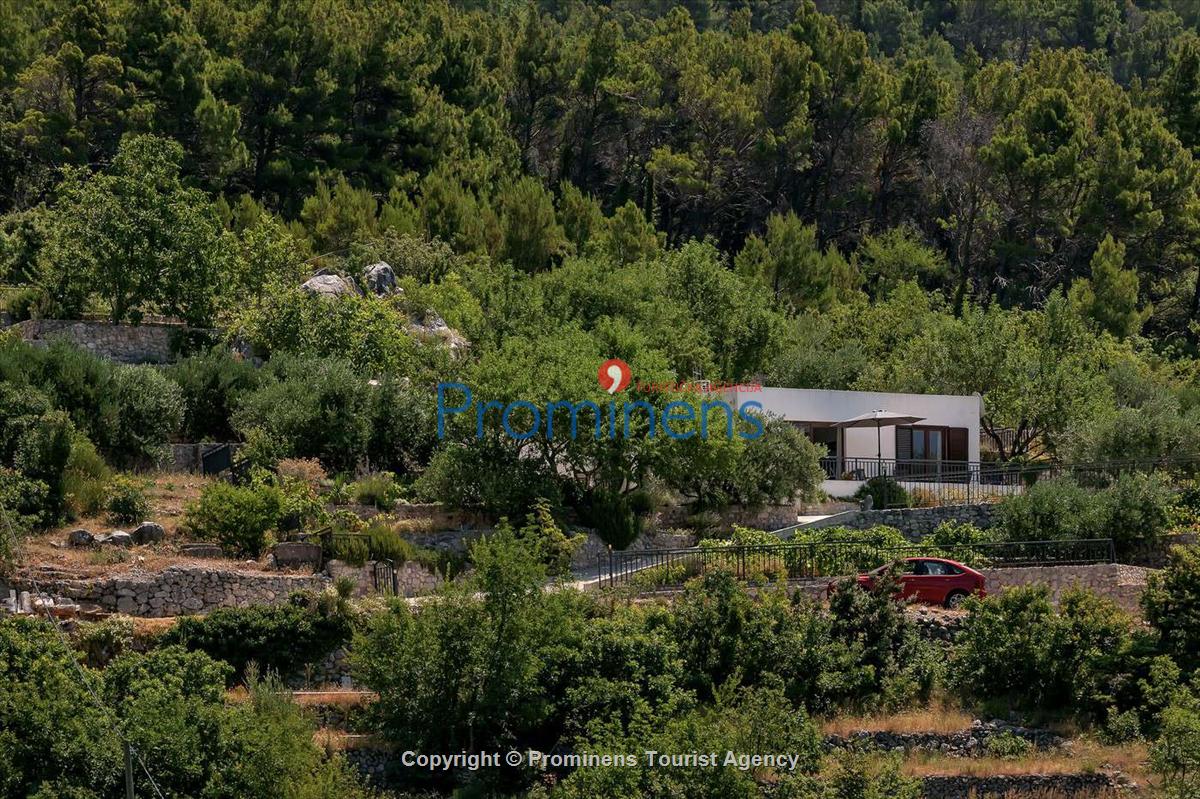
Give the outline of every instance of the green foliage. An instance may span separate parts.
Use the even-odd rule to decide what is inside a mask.
[[[1113,538],[1119,553],[1128,552],[1138,544],[1152,542],[1167,529],[1170,510],[1175,503],[1174,492],[1160,475],[1127,472],[1119,475],[1108,488],[1088,489],[1069,478],[1040,481],[1021,494],[1006,498],[999,506],[999,533],[1004,539],[1014,541],[1096,538]]]
[[[59,200],[51,216],[42,278],[55,303],[66,313],[78,313],[92,294],[102,300],[113,323],[140,319],[146,309],[180,316],[197,325],[211,321],[219,278],[231,258],[231,246],[205,193],[184,185],[179,174],[184,151],[177,142],[152,136],[131,136],[124,139],[110,167],[104,173],[91,173],[85,169],[68,171],[58,190]]]
[[[402,492],[391,473],[385,472],[377,472],[360,478],[351,484],[349,488],[356,502],[360,504],[372,506],[380,510],[390,510],[401,497]]]
[[[736,269],[742,276],[760,281],[781,301],[799,310],[812,308],[825,309],[850,295],[857,287],[859,279],[852,267],[836,249],[829,248],[822,252],[814,227],[805,225],[795,214],[781,215],[775,214],[768,219],[765,239],[752,235],[736,258]]]
[[[0,620],[0,724],[6,732],[0,739],[0,762],[5,763],[0,782],[6,795],[28,795],[43,783],[118,790],[122,755],[117,740],[110,734],[112,721],[109,713],[96,706],[88,692],[100,690],[100,680],[92,671],[77,671],[74,662],[76,656],[50,624],[39,618],[18,616]]]
[[[1026,739],[1006,731],[988,739],[986,745],[987,752],[990,756],[1005,759],[1018,759],[1028,756],[1033,749],[1033,744]]]
[[[576,550],[584,543],[586,536],[582,534],[568,536],[559,526],[555,519],[549,502],[543,498],[539,498],[535,501],[532,512],[526,517],[526,524],[516,531],[516,537],[526,543],[538,555],[545,565],[549,576],[564,576],[570,573],[571,560]],[[507,520],[502,518],[500,526],[507,525]]]
[[[503,529],[477,543],[471,552],[476,568],[469,586],[451,588],[418,611],[401,602],[370,618],[351,651],[356,676],[381,694],[376,714],[384,736],[406,745],[440,747],[511,745],[523,739],[547,720],[553,698],[547,687],[550,648],[567,646],[578,639],[576,629],[581,621],[576,600],[567,593],[549,594],[542,591],[544,569],[535,552]],[[476,590],[482,591],[482,600],[472,596]]]
[[[260,379],[253,366],[234,356],[227,349],[218,347],[206,353],[182,359],[168,368],[165,375],[180,387],[183,404],[183,414],[180,431],[186,440],[195,442],[208,441],[222,442],[232,440],[234,434],[230,426],[230,416],[243,395],[257,388]]]
[[[351,471],[364,454],[370,434],[368,410],[370,399],[367,383],[349,363],[337,360],[274,358],[260,388],[245,395],[232,419],[235,429],[245,434],[254,429],[262,429],[279,448],[277,455],[284,457],[318,458],[329,471]]]
[[[863,499],[869,496],[872,502],[872,508],[881,509],[896,507],[909,507],[912,501],[908,491],[892,477],[888,475],[877,475],[867,480],[858,490],[855,494],[855,498]]]
[[[74,515],[94,515],[103,510],[107,500],[109,483],[112,478],[112,471],[104,461],[92,443],[84,436],[78,433],[73,441],[63,477],[63,483],[68,505]]]
[[[1195,793],[1200,784],[1200,707],[1193,697],[1188,701],[1181,701],[1164,711],[1161,736],[1151,749],[1151,767],[1163,777],[1168,796],[1182,798]]]
[[[429,465],[414,486],[418,496],[431,501],[438,501],[454,507],[483,509],[502,516],[519,516],[526,512],[539,497],[549,498],[553,502],[562,495],[556,479],[536,462],[518,457],[503,448],[485,443],[472,445],[454,445],[438,450]]]
[[[1103,710],[1104,693],[1113,681],[1129,671],[1133,629],[1129,618],[1110,601],[1076,588],[1063,594],[1058,612],[1051,606],[1047,589],[1043,586],[1014,588],[982,601],[972,600],[957,648],[949,665],[950,680],[965,697],[1006,699],[1022,707],[1066,708],[1097,715]]]
[[[106,404],[100,417],[106,431],[98,439],[111,460],[120,465],[134,465],[155,464],[169,455],[169,442],[174,433],[179,430],[184,411],[184,405],[180,388],[155,368],[143,366],[126,366],[116,368],[107,387]]]
[[[1200,551],[1193,547],[1176,547],[1171,550],[1166,568],[1151,576],[1141,600],[1147,621],[1160,637],[1162,649],[1173,657],[1180,668],[1190,673],[1200,668]]]
[[[926,285],[936,284],[945,278],[949,271],[944,254],[923,242],[916,231],[909,227],[901,226],[864,238],[855,252],[851,262],[853,267],[863,278],[870,296],[884,298],[906,281],[916,281]]]
[[[224,482],[213,482],[203,488],[199,500],[185,511],[184,523],[191,534],[201,539],[216,541],[229,555],[258,557],[268,544],[268,536],[279,524],[283,501],[281,493],[277,487],[261,484],[244,487],[235,486]]]
[[[1124,270],[1125,246],[1107,235],[1091,259],[1091,279],[1079,279],[1071,286],[1070,299],[1082,315],[1092,320],[1103,330],[1118,338],[1125,338],[1138,332],[1151,312],[1151,308],[1138,309],[1138,274],[1133,270]]]
[[[149,514],[149,502],[146,496],[144,482],[126,475],[116,475],[107,483],[106,490],[105,510],[110,521],[115,524],[137,524],[145,520]]]
[[[291,674],[303,664],[316,663],[350,639],[352,627],[348,610],[334,594],[317,595],[298,593],[291,596],[286,604],[274,606],[260,605],[243,608],[220,608],[202,617],[185,617],[161,637],[160,643],[165,646],[176,644],[194,652],[202,652],[233,667],[220,679],[223,683],[235,675],[245,675],[250,663],[254,662],[263,673],[273,671],[283,675]]]

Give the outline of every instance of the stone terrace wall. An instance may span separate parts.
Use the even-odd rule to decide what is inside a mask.
[[[400,596],[409,597],[421,596],[434,593],[443,582],[442,577],[416,562],[408,561],[394,567]],[[354,597],[362,597],[375,593],[374,584],[374,575],[375,561],[368,561],[361,567],[335,560],[330,560],[325,567],[332,579],[347,577],[355,582]]]
[[[1093,773],[1039,775],[1000,775],[987,777],[949,776],[934,775],[923,778],[922,795],[926,799],[985,799],[1002,797],[1041,796],[1051,794],[1057,797],[1078,797],[1082,799],[1091,799],[1116,786],[1116,782],[1109,774]]]
[[[1139,600],[1145,588],[1148,576],[1153,570],[1141,567],[1118,564],[1096,564],[1096,565],[1005,568],[983,570],[988,594],[996,594],[1010,587],[1026,585],[1047,585],[1056,602],[1064,591],[1074,586],[1089,589],[1112,600],[1127,611],[1134,613],[1140,613]]]
[[[761,508],[751,509],[735,506],[720,512],[716,521],[720,527],[727,529],[734,525],[763,530],[776,530],[796,524],[797,509],[793,504],[768,506]],[[672,505],[659,508],[648,526],[652,529],[662,530],[684,527],[695,512],[689,505]]]
[[[280,604],[293,592],[300,590],[320,591],[330,584],[329,578],[321,575],[297,576],[231,571],[193,566],[174,566],[157,573],[133,573],[89,580],[72,579],[38,580],[38,586],[45,592],[55,596],[98,605],[105,610],[134,616],[161,617],[207,612],[222,607],[243,607],[259,604]],[[32,582],[18,574],[11,586],[19,591],[34,591]]]
[[[805,525],[804,530],[838,526],[853,529],[865,529],[878,525],[883,525],[896,528],[908,539],[915,542],[930,534],[941,524],[946,521],[968,522],[982,529],[991,528],[996,522],[995,504],[982,503],[978,504],[951,505],[923,508],[877,509],[870,510],[848,511]]]
[[[155,364],[166,363],[172,359],[172,342],[176,336],[187,332],[188,328],[175,324],[150,323],[139,325],[113,325],[107,322],[60,320],[27,320],[14,325],[24,340],[37,346],[45,346],[55,338],[62,338],[98,356],[124,363],[136,364],[151,363]]]

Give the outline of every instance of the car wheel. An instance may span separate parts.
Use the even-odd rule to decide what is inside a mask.
[[[947,597],[945,601],[945,607],[949,609],[957,609],[961,607],[969,595],[962,591],[952,591]]]

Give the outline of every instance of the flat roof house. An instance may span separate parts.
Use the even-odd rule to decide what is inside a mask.
[[[850,496],[867,480],[883,473],[906,483],[974,482],[978,479],[980,455],[980,420],[983,402],[979,395],[963,396],[762,387],[738,388],[722,391],[722,398],[736,408],[747,402],[760,402],[764,412],[792,423],[827,451],[821,462],[827,476],[822,488],[832,496]]]

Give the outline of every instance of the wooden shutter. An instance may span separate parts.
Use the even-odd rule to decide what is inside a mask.
[[[896,460],[908,460],[912,459],[912,440],[913,432],[912,428],[902,427],[896,427]]]
[[[968,428],[961,428],[952,427],[946,429],[946,459],[952,461],[967,461],[969,457],[968,438]]]

